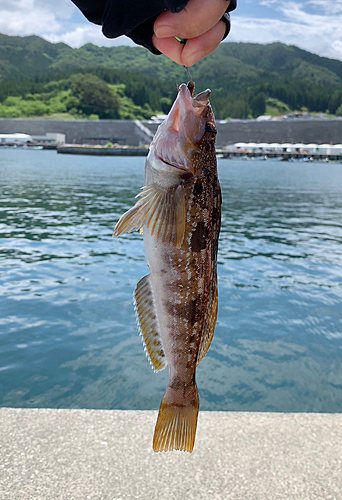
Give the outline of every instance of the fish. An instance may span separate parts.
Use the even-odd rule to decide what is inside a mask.
[[[196,369],[207,353],[213,338],[217,317],[218,306],[217,263],[218,243],[221,221],[221,190],[218,178],[215,148],[216,130],[215,118],[209,100],[210,88],[194,96],[194,82],[178,86],[178,94],[168,115],[155,134],[146,160],[144,185],[138,195],[136,204],[121,217],[114,230],[114,236],[140,230],[143,234],[146,257],[150,273],[139,281],[134,292],[134,303],[139,326],[149,360],[156,373],[168,366],[169,380],[159,411],[153,438],[153,448],[155,452],[177,450],[192,452],[194,447],[199,409],[199,396],[196,380]]]

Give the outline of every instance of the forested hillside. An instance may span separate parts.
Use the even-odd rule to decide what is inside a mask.
[[[177,84],[187,79],[185,70],[163,56],[155,56],[140,47],[98,47],[90,43],[76,50],[62,43],[52,44],[37,36],[21,37],[12,37],[0,34],[0,117],[39,116],[61,118],[122,118],[148,118],[157,113],[167,112],[176,94]],[[212,89],[211,101],[218,119],[255,117],[266,113],[275,115],[304,110],[313,113],[326,113],[342,116],[342,62],[318,56],[295,47],[277,43],[267,45],[238,43],[223,43],[212,55],[196,64],[191,70],[198,91],[208,87]]]

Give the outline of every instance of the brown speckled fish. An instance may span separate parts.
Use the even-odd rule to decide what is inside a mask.
[[[177,98],[167,118],[159,127],[150,148],[146,163],[145,182],[136,205],[122,216],[115,229],[116,236],[142,228],[146,253],[150,274],[140,280],[134,293],[134,298],[138,319],[148,355],[156,372],[169,366],[169,382],[161,404],[153,440],[154,451],[184,450],[192,452],[194,446],[199,406],[199,397],[195,378],[196,368],[208,351],[213,337],[217,316],[217,253],[221,213],[221,198],[215,151],[216,126],[214,116],[209,101],[210,89],[192,97],[194,83],[180,85]]]

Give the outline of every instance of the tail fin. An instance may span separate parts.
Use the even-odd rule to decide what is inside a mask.
[[[153,448],[155,452],[164,451],[179,450],[192,452],[194,447],[199,407],[199,397],[196,384],[194,383],[186,398],[181,397],[179,392],[169,386],[167,388],[161,404],[155,429],[153,441]]]

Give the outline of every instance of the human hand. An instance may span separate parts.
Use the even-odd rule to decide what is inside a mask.
[[[158,50],[178,64],[189,67],[210,54],[218,47],[224,36],[226,28],[226,24],[220,20],[230,3],[230,0],[189,0],[188,4],[182,11],[174,14],[167,10],[159,15],[154,24],[154,34],[152,40],[153,44]],[[175,37],[183,38],[187,40],[186,44],[181,44]]]

